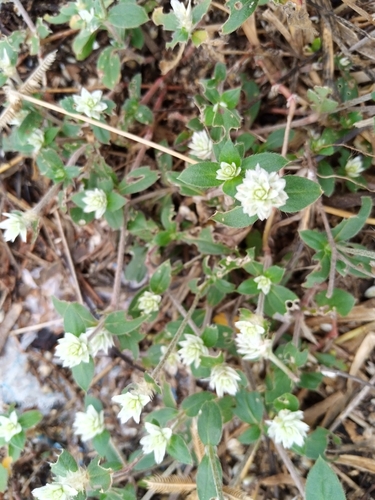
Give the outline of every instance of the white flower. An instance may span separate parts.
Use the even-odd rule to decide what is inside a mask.
[[[236,322],[235,325],[240,331],[240,333],[236,335],[235,341],[237,346],[237,352],[245,357],[243,358],[252,360],[261,357],[266,357],[269,350],[270,350],[273,342],[264,338],[265,328],[259,324],[259,323],[255,316],[253,321],[249,320],[245,320]]]
[[[138,390],[133,390],[123,394],[112,397],[112,400],[122,406],[122,408],[118,415],[122,423],[126,423],[132,417],[136,423],[140,423],[140,416],[144,406],[148,404],[152,399],[147,395]]]
[[[263,275],[262,275],[255,278],[254,277],[254,282],[257,283],[257,289],[264,293],[266,296],[270,291],[272,283],[271,279]]]
[[[53,484],[48,484],[43,487],[37,488],[32,491],[33,496],[39,500],[70,500],[79,493],[79,492],[70,486],[58,483],[51,483]]]
[[[257,164],[255,170],[246,170],[245,177],[242,184],[237,187],[237,193],[234,197],[240,201],[244,212],[250,216],[257,215],[261,221],[269,217],[274,207],[282,207],[286,202],[288,196],[284,190],[286,182],[275,172],[269,173]]]
[[[28,137],[26,141],[28,145],[32,145],[34,149],[33,153],[38,153],[42,147],[44,143],[44,133],[40,130],[34,130]]]
[[[161,301],[162,297],[161,296],[148,291],[147,291],[142,294],[138,301],[138,309],[146,314],[150,314],[159,310],[159,305]]]
[[[0,58],[0,71],[6,75],[7,77],[11,77],[16,74],[16,69],[14,65],[12,64],[9,56],[7,52],[4,47],[2,55]]]
[[[362,156],[358,156],[353,158],[349,159],[345,166],[345,171],[347,176],[353,178],[359,177],[359,175],[366,169],[363,167]]]
[[[1,222],[0,224],[0,228],[5,230],[4,237],[5,240],[14,242],[14,241],[20,234],[22,241],[27,242],[27,230],[30,223],[27,218],[25,213],[15,211],[10,213],[3,213],[4,216],[8,217],[8,219]]]
[[[57,482],[62,485],[68,486],[74,489],[78,492],[85,491],[87,486],[89,485],[90,478],[86,469],[79,467],[77,471],[72,471],[68,470],[65,476],[57,476],[56,481]]]
[[[181,361],[180,357],[178,353],[179,352],[172,352],[168,357],[164,365],[164,369],[172,376],[175,376],[178,370],[179,365]],[[161,350],[162,356],[164,355],[168,348],[165,346],[161,346]]]
[[[224,363],[219,365],[214,366],[211,371],[209,387],[214,390],[216,390],[217,396],[222,397],[226,393],[233,395],[237,394],[238,388],[238,381],[240,380],[240,376],[238,374],[234,369]]]
[[[169,428],[161,428],[153,424],[146,422],[145,424],[146,430],[149,435],[143,437],[140,441],[144,453],[147,454],[154,452],[154,455],[156,463],[161,463],[164,457],[166,450],[166,448],[172,435],[172,430]]]
[[[74,95],[73,99],[76,106],[75,108],[77,112],[82,113],[91,118],[98,120],[100,119],[101,112],[107,109],[107,104],[101,102],[102,95],[102,91],[98,90],[94,91],[91,93],[84,88],[82,88],[80,96]]]
[[[6,442],[10,442],[13,436],[19,434],[22,430],[22,428],[18,421],[17,413],[14,410],[8,417],[0,416],[0,438],[4,439]]]
[[[213,149],[213,145],[212,141],[205,130],[201,130],[203,131],[194,132],[191,138],[191,142],[188,145],[193,155],[201,159],[208,159],[211,157]]]
[[[97,412],[93,405],[89,405],[86,410],[86,412],[77,412],[73,425],[75,429],[74,434],[80,435],[82,441],[87,441],[100,434],[105,430],[104,423],[104,415],[103,411]]]
[[[87,29],[92,33],[96,31],[100,26],[101,22],[100,21],[95,15],[94,9],[92,8],[91,7],[90,11],[86,10],[81,10],[79,11],[79,15],[86,25],[86,29]]]
[[[91,339],[90,336],[97,327],[92,327],[87,329],[84,335],[86,335],[88,339],[90,353],[94,356],[101,350],[106,354],[108,353],[109,349],[115,345],[114,342],[113,335],[104,328],[100,329]]]
[[[87,338],[84,333],[78,337],[72,334],[67,332],[62,339],[58,339],[58,345],[55,351],[56,356],[60,358],[63,362],[63,366],[71,368],[80,364],[81,362],[88,363],[90,358],[89,353],[89,348]]]
[[[102,189],[96,188],[93,190],[89,190],[85,191],[85,195],[81,201],[86,205],[83,211],[87,213],[95,212],[95,218],[98,219],[102,217],[106,210],[107,206],[107,195]]]
[[[338,63],[339,61],[340,66],[345,67],[343,68],[350,66],[351,64],[351,62],[349,58],[347,57],[340,57]]]
[[[201,361],[201,357],[209,355],[209,350],[204,344],[201,338],[195,335],[189,334],[185,334],[185,340],[179,342],[179,345],[183,347],[177,352],[182,357],[182,361],[186,366],[190,366],[194,363],[195,368],[199,368]]]
[[[216,179],[225,181],[228,180],[232,179],[236,177],[240,174],[241,170],[241,167],[237,167],[235,163],[233,162],[229,164],[225,162],[221,162],[220,165],[220,169],[217,170],[216,175]]]
[[[174,13],[177,19],[179,28],[185,29],[189,34],[193,26],[191,7],[191,0],[188,1],[188,5],[186,8],[183,3],[176,0],[171,0],[171,5]]]
[[[276,417],[271,421],[266,421],[266,424],[270,426],[267,432],[269,436],[277,443],[281,443],[286,448],[290,448],[295,444],[299,446],[303,445],[309,427],[306,423],[302,422],[303,415],[302,411],[293,411],[286,409],[280,411]]]

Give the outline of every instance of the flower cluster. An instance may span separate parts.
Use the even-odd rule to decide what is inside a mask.
[[[96,188],[93,190],[89,190],[85,191],[85,194],[82,200],[85,205],[84,212],[87,213],[95,212],[95,218],[98,219],[102,217],[105,212],[107,208],[107,195],[102,189]]]
[[[238,382],[241,378],[235,370],[228,365],[223,363],[213,367],[211,371],[209,387],[214,390],[216,390],[217,395],[222,398],[225,393],[232,395],[235,395],[238,390]]]
[[[240,174],[241,170],[241,167],[237,167],[235,163],[233,162],[229,164],[225,162],[221,162],[220,165],[220,169],[217,170],[216,175],[216,179],[226,181],[232,179],[236,177]]]
[[[150,314],[154,312],[158,311],[162,296],[147,291],[142,294],[138,301],[138,309],[146,314]]]
[[[235,325],[240,332],[240,333],[236,335],[235,341],[238,353],[243,355],[244,359],[251,360],[257,359],[261,357],[267,357],[272,345],[271,341],[264,338],[265,330],[262,319],[254,315],[251,320],[244,320],[236,322]]]
[[[257,283],[257,289],[266,295],[270,292],[271,287],[272,283],[271,279],[263,275],[257,276],[259,277],[254,278],[254,282]]]
[[[85,492],[86,489],[89,483],[89,477],[87,471],[81,467],[76,471],[67,471],[66,476],[57,476],[54,482],[33,490],[32,491],[33,496],[39,500],[69,500],[76,496],[81,492]]]
[[[303,445],[309,427],[306,423],[302,421],[303,417],[303,411],[292,411],[285,409],[280,411],[276,417],[272,420],[267,420],[266,423],[269,427],[267,433],[276,443],[281,443],[286,448],[290,448],[295,444],[299,446]]]
[[[60,358],[64,367],[72,368],[83,362],[88,363],[90,359],[90,355],[95,356],[101,349],[106,355],[109,349],[114,345],[113,337],[108,331],[103,328],[98,331],[93,337],[92,333],[96,328],[92,327],[86,330],[85,332],[78,336],[68,332],[65,333],[64,337],[58,340],[58,345],[55,350],[56,356]]]
[[[43,147],[45,138],[42,130],[35,130],[28,136],[27,140],[27,144],[33,147],[33,151],[34,155],[38,153],[41,149]]]
[[[166,450],[166,448],[172,436],[172,430],[169,428],[161,428],[153,424],[146,422],[145,425],[148,435],[143,437],[140,441],[140,443],[142,446],[144,454],[154,453],[155,461],[157,464],[161,463],[164,457]]]
[[[8,417],[0,416],[0,438],[5,440],[5,442],[9,443],[13,437],[18,434],[23,430],[18,420],[17,414],[14,410]]]
[[[241,202],[243,211],[251,217],[256,215],[261,221],[269,217],[274,207],[282,207],[286,203],[288,196],[284,190],[286,183],[276,172],[269,173],[257,164],[254,170],[246,170],[244,181],[237,187],[237,191],[235,198]]]
[[[360,156],[356,156],[356,157],[349,159],[344,168],[345,168],[345,172],[348,177],[355,178],[359,177],[360,175],[365,169],[363,165],[362,157]]]
[[[77,412],[73,425],[74,429],[75,429],[74,433],[81,436],[81,441],[87,441],[100,434],[104,431],[104,415],[103,411],[97,412],[93,405],[89,405],[86,410],[86,412]]]
[[[144,406],[145,406],[151,401],[151,397],[143,391],[139,389],[131,390],[123,394],[112,397],[112,401],[116,402],[122,406],[122,408],[118,415],[122,423],[126,423],[132,417],[136,423],[140,423],[140,416]]]
[[[209,354],[208,348],[204,344],[201,338],[195,335],[189,334],[185,334],[185,340],[179,342],[179,345],[182,346],[178,353],[181,357],[182,361],[186,366],[190,366],[194,363],[195,368],[199,368],[201,361],[201,357]]]
[[[202,131],[194,132],[188,145],[190,149],[192,154],[198,158],[203,159],[207,159],[211,158],[213,150],[213,145],[212,141],[205,130]]]
[[[177,0],[171,0],[171,5],[173,12],[177,19],[179,29],[183,29],[190,33],[193,27],[192,13],[191,6],[191,1],[189,0],[186,8],[183,3]]]
[[[76,112],[83,113],[90,118],[94,119],[99,120],[102,112],[108,108],[107,104],[101,102],[102,96],[102,91],[98,90],[94,91],[91,93],[84,88],[82,88],[80,96],[74,95],[73,98],[75,105]]]

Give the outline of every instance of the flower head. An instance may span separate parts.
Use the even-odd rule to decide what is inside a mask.
[[[172,435],[172,430],[169,428],[161,428],[153,424],[146,422],[145,425],[148,435],[143,437],[140,441],[144,453],[147,454],[154,452],[154,455],[156,463],[161,463],[164,457],[166,450],[168,444]]]
[[[28,143],[26,144],[33,146],[33,153],[35,154],[39,152],[42,147],[44,143],[44,134],[42,130],[37,129],[32,132],[28,137],[26,142]]]
[[[178,370],[179,365],[181,361],[180,356],[178,352],[172,352],[168,357],[166,361],[165,360],[164,368],[171,376],[175,376]],[[166,352],[168,348],[166,347],[168,346],[161,346],[161,352],[163,357]]]
[[[13,436],[19,434],[22,430],[22,428],[18,421],[17,413],[14,410],[8,417],[0,416],[0,438],[4,439],[6,442],[10,442]]]
[[[85,334],[88,339],[89,349],[92,356],[96,356],[101,349],[106,355],[108,353],[109,349],[115,345],[114,342],[113,335],[104,328],[100,329],[91,339],[90,336],[97,327],[91,327],[86,330]]]
[[[95,212],[95,218],[98,219],[102,217],[105,212],[107,208],[107,195],[102,189],[96,188],[93,190],[89,190],[85,191],[85,195],[82,199],[83,203],[86,205],[83,211],[87,213]]]
[[[51,483],[53,484],[48,484],[42,487],[32,490],[33,496],[39,500],[70,500],[79,493],[78,491],[71,487],[67,485],[58,483]]]
[[[62,339],[58,339],[58,345],[55,351],[56,355],[62,360],[63,366],[71,368],[80,364],[81,362],[88,363],[90,358],[89,352],[89,348],[87,338],[85,334],[83,334],[78,337],[71,333],[67,332]]]
[[[101,102],[102,96],[102,91],[98,90],[94,91],[91,93],[84,88],[82,88],[80,96],[74,95],[73,99],[76,106],[76,112],[83,113],[87,116],[94,119],[99,120],[102,112],[107,108],[107,104]]]
[[[18,211],[14,211],[10,213],[3,213],[4,216],[8,217],[8,219],[1,222],[0,224],[0,228],[5,230],[4,237],[5,240],[14,242],[17,236],[21,236],[22,241],[27,242],[27,230],[30,224],[30,220],[29,220],[25,213]]]
[[[257,164],[255,170],[246,170],[245,177],[242,184],[237,187],[237,193],[234,197],[240,201],[244,212],[250,216],[257,215],[261,221],[269,217],[273,208],[283,206],[288,198],[287,194],[284,190],[286,183],[284,179],[280,178],[276,172],[269,173]]]
[[[123,394],[112,397],[112,401],[116,402],[122,406],[122,408],[118,415],[122,423],[126,423],[132,417],[136,423],[140,423],[140,416],[144,406],[148,404],[152,399],[147,395],[138,390],[133,390]]]
[[[138,301],[138,309],[146,314],[150,314],[159,310],[159,305],[161,301],[162,297],[161,296],[148,291],[147,291],[142,294]]]
[[[356,156],[356,157],[349,159],[345,166],[345,171],[347,176],[353,178],[359,177],[360,175],[365,169],[363,166],[362,157],[360,156]]]
[[[264,293],[266,296],[270,291],[272,283],[271,279],[263,275],[262,275],[255,278],[254,277],[254,282],[257,283],[257,289]]]
[[[174,13],[177,19],[179,28],[184,29],[189,33],[192,29],[193,25],[191,8],[191,4],[190,0],[188,1],[188,5],[186,8],[183,3],[177,0],[171,0],[171,5]]]
[[[224,364],[217,365],[212,368],[210,377],[210,381],[209,385],[211,389],[216,390],[216,392],[219,397],[223,397],[224,393],[227,393],[231,395],[235,395],[238,390],[238,381],[240,380],[240,376],[238,374],[234,369],[227,365],[223,363]]]
[[[208,159],[211,157],[213,149],[213,145],[212,141],[205,130],[201,130],[203,131],[194,132],[188,145],[193,155],[201,159]]]
[[[256,316],[254,316],[254,320],[245,320],[236,322],[235,325],[240,331],[236,336],[235,340],[238,353],[243,355],[244,359],[249,359],[251,360],[266,356],[269,349],[271,348],[272,342],[264,338],[265,328],[260,325],[260,321],[258,321]]]
[[[241,167],[237,167],[235,163],[233,162],[229,164],[225,162],[221,162],[220,165],[220,169],[217,170],[216,175],[216,179],[225,181],[228,180],[232,179],[236,177],[240,174],[241,170]]]
[[[282,409],[272,421],[269,420],[265,422],[269,427],[267,433],[276,443],[281,443],[286,448],[290,448],[295,444],[299,446],[303,445],[309,427],[306,423],[302,421],[303,415],[303,411],[291,411],[287,409]]]
[[[78,492],[85,491],[88,485],[90,480],[88,472],[86,469],[79,467],[77,471],[72,471],[68,470],[65,476],[57,476],[56,482],[62,485],[68,486],[74,489]]]
[[[201,338],[195,335],[189,334],[185,334],[185,340],[179,342],[179,345],[183,347],[177,352],[182,357],[182,361],[186,366],[190,366],[194,363],[195,368],[199,368],[201,361],[201,357],[209,355],[209,350],[204,344]]]
[[[86,410],[86,412],[77,412],[73,425],[75,429],[74,434],[80,435],[82,441],[87,441],[100,434],[105,430],[104,423],[104,415],[103,411],[97,412],[93,405],[89,405]]]

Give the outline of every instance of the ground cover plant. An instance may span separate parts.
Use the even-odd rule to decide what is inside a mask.
[[[374,496],[374,319],[373,179],[374,159],[374,6],[365,2],[230,0],[226,3],[181,1],[89,0],[49,2],[0,0],[1,165],[0,170],[1,207],[0,428],[0,498],[126,500],[167,496],[194,499],[368,499]]]

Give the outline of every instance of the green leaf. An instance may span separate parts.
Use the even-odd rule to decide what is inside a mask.
[[[202,391],[204,392],[197,393],[187,397],[184,399],[181,405],[182,408],[185,412],[188,417],[193,417],[197,416],[202,407],[205,402],[215,399],[215,397],[211,392]]]
[[[0,465],[0,493],[4,493],[5,492],[7,488],[8,476],[8,471],[1,463]]]
[[[257,441],[260,437],[262,433],[261,428],[257,425],[252,425],[242,433],[238,438],[239,442],[243,444],[251,444]]]
[[[110,133],[108,130],[104,130],[103,128],[93,125],[92,126],[92,130],[96,139],[103,144],[109,144],[110,142]]]
[[[228,19],[225,23],[222,28],[222,33],[227,34],[231,33],[240,27],[250,16],[255,10],[258,4],[258,0],[242,0],[239,2],[236,0],[229,0],[226,4],[230,10],[230,15]]]
[[[105,320],[104,327],[111,333],[118,335],[126,335],[140,327],[146,319],[144,315],[137,318],[133,319],[127,319],[126,315],[124,311],[117,311],[119,312],[110,313]]]
[[[219,167],[218,163],[211,162],[207,162],[196,163],[195,165],[191,165],[181,172],[178,178],[178,180],[182,181],[189,185],[194,186],[205,189],[206,188],[215,187],[221,185],[223,181],[216,179],[216,174]]]
[[[280,285],[272,284],[270,291],[266,296],[265,301],[265,306],[268,311],[266,312],[271,313],[271,317],[274,313],[285,314],[287,311],[287,303],[292,301],[298,300],[298,296],[293,292],[285,287]]]
[[[105,208],[111,212],[112,212],[116,211],[123,207],[126,203],[126,199],[122,196],[119,194],[112,191],[112,192],[108,193],[107,196],[107,208]]]
[[[230,252],[229,248],[225,245],[221,243],[217,243],[213,240],[212,231],[212,227],[207,227],[202,229],[199,235],[195,237],[188,235],[182,235],[181,240],[186,242],[190,244],[195,244],[200,252],[204,254],[213,255],[218,255],[227,254]]]
[[[104,430],[103,432],[98,435],[97,435],[92,438],[92,442],[93,446],[97,452],[101,457],[105,457],[108,451],[108,449],[110,445],[110,434],[108,430]]]
[[[269,173],[276,172],[283,168],[289,162],[284,157],[278,154],[274,153],[270,153],[261,153],[250,156],[244,159],[242,164],[242,168],[245,169],[255,170],[257,164]]]
[[[327,236],[324,234],[315,230],[304,230],[299,233],[301,238],[307,245],[315,250],[324,250],[328,242]]]
[[[87,470],[89,477],[90,487],[95,490],[105,491],[109,489],[112,481],[111,476],[111,471],[100,466],[99,463],[100,458],[96,458],[92,460],[87,468]]]
[[[357,234],[358,234],[365,224],[366,220],[369,216],[371,212],[372,208],[372,199],[369,197],[362,197],[362,206],[357,216],[350,217],[350,218],[341,222],[336,227],[332,229],[332,234],[336,242],[346,241],[352,238]]]
[[[221,413],[219,407],[216,402],[212,401],[208,401],[204,403],[198,416],[198,432],[200,439],[205,446],[210,444],[215,446],[219,444],[222,434],[222,418]]]
[[[346,500],[345,494],[339,480],[336,475],[325,460],[323,458],[319,457],[307,476],[306,487],[306,500]]]
[[[123,227],[124,223],[124,214],[123,209],[119,209],[117,210],[112,212],[108,210],[105,212],[104,217],[108,224],[112,229],[117,230]]]
[[[126,0],[109,9],[108,22],[114,26],[120,28],[127,29],[136,28],[140,26],[148,21],[148,17],[145,9],[137,5],[136,1],[132,0]]]
[[[313,372],[309,373],[305,372],[301,374],[299,383],[298,384],[299,387],[311,390],[316,390],[319,386],[324,376],[320,373]]]
[[[24,449],[26,441],[26,435],[24,431],[22,429],[22,431],[12,437],[8,446],[8,452],[9,456],[13,459],[13,462],[17,460],[20,456],[22,452]]]
[[[193,461],[190,452],[185,442],[181,436],[173,434],[167,446],[167,453],[180,463],[192,465]]]
[[[32,427],[39,423],[42,419],[43,417],[42,413],[36,410],[30,410],[32,411],[28,411],[24,412],[18,419],[18,421],[24,430]]]
[[[147,189],[156,182],[159,176],[158,172],[150,169],[150,167],[145,166],[134,170],[127,174],[124,180],[120,183],[119,187],[119,191],[123,196],[136,193],[143,191]]]
[[[214,482],[212,478],[212,471],[208,456],[204,456],[198,467],[197,475],[196,480],[197,484],[197,488],[199,500],[210,500],[217,497],[217,493],[216,488]]]
[[[64,321],[64,326],[65,332],[68,332],[78,336],[83,333],[89,328],[94,326],[98,323],[88,310],[83,306],[77,303],[71,302],[73,303],[58,300],[56,297],[52,297],[53,304],[58,313],[63,317]]]
[[[74,379],[77,384],[83,391],[87,392],[90,386],[92,379],[94,375],[95,367],[94,362],[90,356],[90,361],[87,363],[82,362],[78,365],[72,368],[72,374]]]
[[[234,162],[235,163],[237,167],[239,167],[241,163],[241,157],[237,149],[234,145],[231,140],[228,140],[224,145],[220,152],[219,161],[220,163],[223,162],[230,164]]]
[[[335,174],[334,170],[328,162],[323,160],[319,162],[317,170],[317,175],[319,183],[323,190],[325,195],[329,197],[333,194],[335,185],[335,180],[334,176]]]
[[[114,88],[120,79],[121,73],[121,64],[119,56],[117,52],[111,47],[106,47],[101,53],[98,60],[97,65],[98,73],[101,77],[101,81],[104,85],[110,89],[114,89]]]
[[[230,227],[238,228],[242,228],[251,226],[252,224],[258,220],[258,218],[256,215],[251,217],[243,212],[243,208],[239,206],[229,211],[224,213],[220,212],[216,212],[211,218],[214,221]]]
[[[78,466],[75,460],[72,455],[65,450],[59,455],[57,462],[51,465],[51,470],[53,475],[65,477],[68,471],[75,472],[78,470]]]
[[[315,297],[315,299],[319,307],[328,306],[329,310],[336,310],[340,316],[344,316],[348,315],[354,306],[355,302],[355,299],[352,294],[342,289],[334,288],[334,290],[331,298],[326,298],[326,291],[319,292]]]
[[[295,176],[285,176],[286,185],[285,190],[289,197],[285,205],[279,208],[282,212],[296,212],[305,208],[316,201],[321,195],[322,191],[318,183],[311,181],[311,180],[294,175]]]
[[[289,410],[293,412],[297,411],[299,408],[299,402],[298,398],[290,393],[286,393],[276,398],[273,404],[275,408],[278,412],[285,409]]]
[[[203,342],[206,347],[212,347],[216,345],[218,337],[218,328],[216,325],[206,326],[202,334],[201,338]]]
[[[192,17],[193,25],[196,25],[203,17],[206,13],[211,4],[211,0],[202,0],[204,1],[198,3],[192,10]]]
[[[168,288],[170,284],[171,280],[171,265],[169,260],[167,260],[158,267],[152,276],[150,280],[150,287],[153,293],[160,295],[165,292]]]
[[[264,408],[260,394],[257,392],[249,392],[245,390],[240,390],[236,395],[236,406],[234,410],[234,414],[238,417],[244,422],[250,424],[259,424],[262,420],[264,412]]]
[[[304,443],[303,450],[303,455],[311,459],[315,460],[319,459],[319,455],[323,457],[327,448],[328,444],[328,439],[330,431],[322,427],[318,427],[318,428],[308,435]]]

